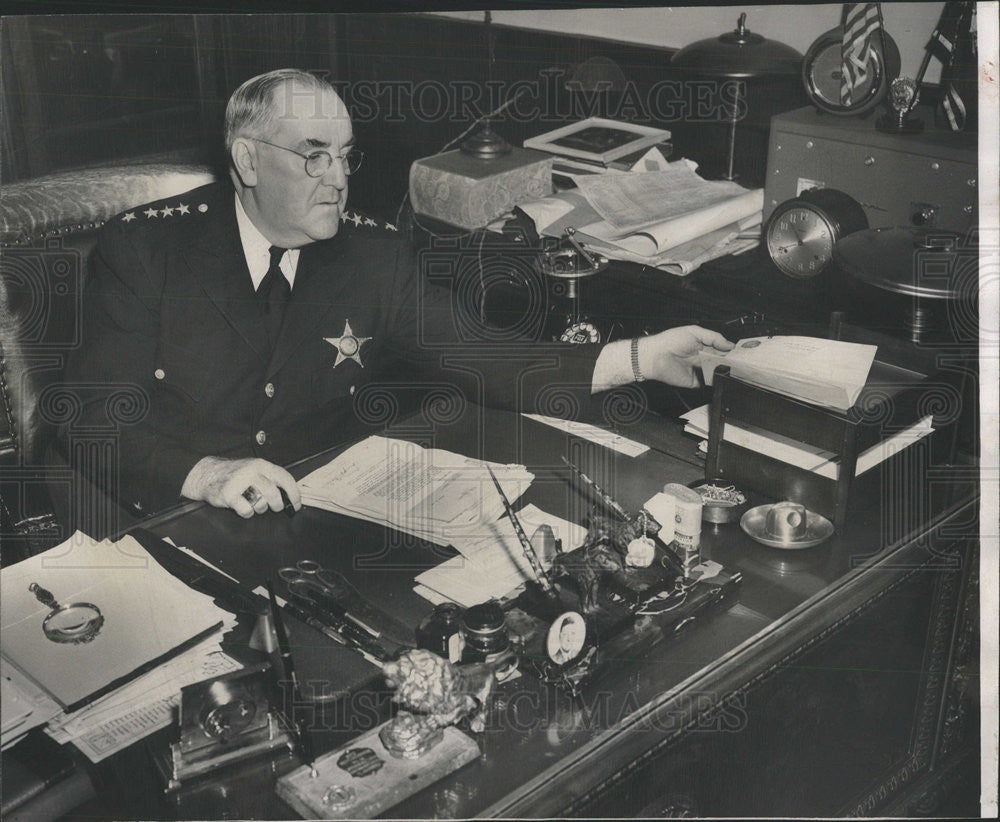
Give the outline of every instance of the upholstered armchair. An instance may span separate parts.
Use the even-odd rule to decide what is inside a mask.
[[[40,550],[66,536],[69,525],[87,524],[99,538],[125,524],[122,511],[113,506],[94,489],[78,482],[75,461],[101,452],[101,432],[81,432],[77,448],[64,460],[56,457],[51,446],[56,424],[71,422],[75,406],[71,387],[60,384],[68,353],[79,343],[86,320],[80,313],[82,289],[97,231],[113,215],[142,203],[177,194],[213,180],[213,173],[204,166],[142,163],[82,169],[0,187],[0,465],[0,526],[4,539],[4,564]]]

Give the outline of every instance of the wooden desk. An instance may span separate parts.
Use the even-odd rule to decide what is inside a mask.
[[[576,703],[527,676],[502,685],[489,728],[480,738],[483,757],[397,806],[390,815],[412,818],[494,816],[528,817],[665,815],[772,816],[902,813],[953,773],[966,753],[978,756],[975,665],[977,522],[973,477],[958,471],[915,465],[922,489],[883,487],[884,504],[852,519],[846,530],[822,546],[795,554],[777,552],[750,541],[735,525],[704,532],[704,553],[745,577],[738,601],[725,611],[700,619],[676,636],[662,636],[654,624],[637,634],[629,653],[614,661]],[[414,573],[439,559],[427,546],[402,545],[379,526],[308,508],[291,520],[276,514],[243,521],[231,512],[190,505],[146,524],[154,531],[194,550],[253,586],[293,560],[308,557],[350,572],[357,587],[396,617],[414,625],[431,607],[411,591]],[[701,476],[692,444],[675,434],[676,423],[648,414],[622,431],[641,441],[647,433],[660,446],[633,460],[517,416],[471,407],[449,421],[412,417],[397,426],[397,434],[484,459],[524,462],[537,476],[524,500],[556,515],[579,517],[590,504],[565,483],[559,456],[571,452],[579,465],[634,508],[668,481],[687,482]],[[122,818],[289,818],[295,816],[273,793],[274,776],[295,764],[288,758],[218,774],[197,790],[166,801],[152,772],[147,753],[170,737],[166,732],[103,763],[97,772],[114,816]],[[379,721],[369,701],[367,722]]]

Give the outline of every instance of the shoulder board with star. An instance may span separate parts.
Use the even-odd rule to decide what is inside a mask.
[[[141,227],[165,227],[191,222],[209,213],[211,209],[219,207],[219,199],[213,190],[214,186],[205,186],[128,209],[113,217],[109,222],[133,229]]]
[[[341,216],[341,223],[346,226],[361,231],[379,231],[398,232],[398,228],[394,224],[374,218],[357,211],[351,210],[345,210]]]

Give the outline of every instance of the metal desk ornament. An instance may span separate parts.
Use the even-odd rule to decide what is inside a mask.
[[[569,305],[563,319],[567,325],[560,335],[561,341],[579,344],[602,342],[601,333],[592,321],[581,314],[580,289],[582,281],[604,270],[609,264],[608,257],[593,253],[584,248],[576,238],[576,228],[567,227],[565,233],[555,246],[542,252],[539,265],[544,275],[565,287],[564,295]]]
[[[67,604],[60,604],[49,591],[33,581],[29,586],[29,591],[35,595],[39,602],[53,610],[45,617],[42,626],[44,634],[50,641],[62,644],[81,644],[91,642],[100,632],[105,619],[97,605],[85,602],[78,602]]]
[[[508,616],[523,634],[521,668],[575,697],[596,674],[605,661],[631,655],[652,631],[666,635],[676,633],[707,609],[726,602],[738,589],[742,576],[689,550],[684,552],[685,563],[678,554],[684,547],[676,541],[663,541],[661,523],[645,508],[633,514],[575,465],[563,457],[566,466],[598,499],[605,511],[591,513],[586,537],[581,545],[556,554],[547,578],[554,594],[544,598],[533,594],[531,584],[512,603]],[[687,493],[701,501],[697,494],[681,486]],[[552,612],[557,602],[562,606],[558,612]]]
[[[824,517],[793,501],[784,501],[773,504],[758,506],[744,513],[739,523],[744,532],[756,541],[769,547],[787,550],[797,550],[813,547],[823,542],[833,534],[835,529],[832,523]]]
[[[393,719],[370,730],[340,748],[316,758],[314,774],[304,766],[278,779],[277,794],[306,819],[370,819],[481,755],[477,743],[453,725],[466,721],[473,732],[485,730],[485,716],[496,681],[490,664],[457,666],[427,649],[411,649],[382,667],[387,683],[395,692],[392,699],[402,707]]]
[[[265,663],[257,666],[182,687],[178,719],[178,740],[170,745],[168,792],[176,791],[191,780],[236,762],[284,748],[291,752],[295,747],[295,738],[286,721],[269,698],[273,676],[270,664]]]

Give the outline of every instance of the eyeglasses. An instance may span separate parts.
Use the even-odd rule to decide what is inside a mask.
[[[342,164],[344,172],[348,176],[357,172],[361,166],[364,156],[364,152],[357,148],[350,148],[346,153],[335,158],[328,152],[324,150],[319,150],[306,154],[294,150],[259,138],[250,138],[256,141],[290,152],[305,159],[305,171],[310,177],[319,178],[327,172],[335,159],[339,160]]]

